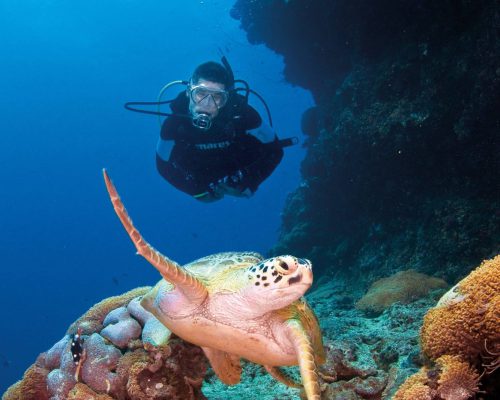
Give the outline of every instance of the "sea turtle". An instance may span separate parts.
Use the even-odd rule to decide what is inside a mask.
[[[216,374],[225,384],[232,385],[239,383],[241,374],[240,357],[261,365],[276,379],[290,386],[300,386],[284,374],[278,367],[299,365],[302,381],[308,400],[320,400],[317,365],[324,363],[325,357],[320,329],[317,318],[302,296],[311,286],[313,279],[311,261],[287,255],[263,260],[263,256],[252,252],[219,253],[199,259],[183,267],[161,254],[145,241],[133,224],[117,192],[105,169],[104,178],[114,209],[137,249],[138,253],[147,259],[160,273],[163,278],[141,301],[142,306],[149,311],[172,332],[181,338],[202,348]]]

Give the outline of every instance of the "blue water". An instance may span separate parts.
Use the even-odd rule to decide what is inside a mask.
[[[267,251],[277,240],[281,212],[286,196],[300,183],[299,166],[305,151],[299,146],[287,149],[283,162],[251,200],[228,198],[213,204],[199,203],[170,186],[156,173],[154,153],[159,129],[156,117],[131,113],[123,110],[122,103],[132,100],[155,100],[159,89],[168,81],[188,78],[197,64],[209,60],[219,60],[218,47],[227,54],[237,77],[245,79],[265,97],[273,113],[274,125],[282,137],[297,135],[302,140],[299,130],[300,113],[312,104],[311,96],[299,88],[288,86],[284,80],[282,59],[264,47],[249,45],[237,22],[229,17],[231,0],[122,1],[0,0],[0,253],[1,257],[0,280],[1,311],[0,349],[0,393],[17,380],[38,355],[62,337],[70,324],[96,302],[138,286],[154,284],[159,277],[155,270],[137,256],[112,209],[102,180],[101,169],[107,168],[136,224],[148,241],[180,264],[214,252],[234,250]]]

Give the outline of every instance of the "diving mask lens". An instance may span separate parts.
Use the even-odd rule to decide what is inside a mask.
[[[191,87],[190,92],[190,96],[193,101],[198,104],[204,101],[207,101],[211,98],[215,104],[219,109],[223,107],[227,103],[229,95],[227,91],[223,90],[217,90],[209,88],[205,86],[200,85]]]

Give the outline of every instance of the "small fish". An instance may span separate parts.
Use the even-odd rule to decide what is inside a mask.
[[[76,333],[73,336],[71,344],[71,351],[74,363],[78,365],[82,357],[83,352],[83,348],[84,338],[81,337],[82,329],[78,328]]]
[[[74,377],[77,382],[79,381],[80,370],[82,365],[86,358],[86,352],[83,347],[84,339],[81,335],[83,330],[79,327],[74,335],[73,335],[71,343],[71,351],[73,360],[76,366],[77,366]]]

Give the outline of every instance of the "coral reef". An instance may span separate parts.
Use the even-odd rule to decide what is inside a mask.
[[[399,389],[394,398],[396,400],[422,399],[429,400],[463,400],[472,399],[480,391],[494,396],[500,392],[498,369],[500,365],[500,255],[493,259],[485,261],[475,270],[443,296],[436,306],[425,315],[421,333],[422,350],[431,362],[419,372],[407,380]]]
[[[122,295],[107,299],[97,304],[70,326],[66,335],[50,349],[39,356],[35,363],[25,373],[23,379],[15,384],[3,395],[2,400],[128,400],[201,399],[205,398],[201,391],[202,381],[207,369],[206,359],[201,349],[174,337],[160,324],[152,323],[156,319],[139,305],[139,298],[151,288],[138,288]],[[84,354],[79,365],[73,361],[71,346],[74,334],[78,329],[82,333]]]
[[[324,336],[326,363],[320,367],[322,399],[383,400],[391,398],[398,400],[465,400],[476,394],[477,399],[491,400],[482,392],[493,393],[498,390],[498,341],[493,340],[499,325],[499,256],[483,264],[444,296],[434,309],[437,298],[426,296],[406,304],[399,302],[388,305],[379,315],[373,316],[355,308],[355,300],[363,295],[363,288],[352,286],[340,276],[334,280],[323,278],[318,282],[317,288],[307,295],[308,302],[318,316]],[[68,356],[68,348],[70,336],[66,336],[38,358],[37,362],[27,371],[23,380],[14,385],[4,396],[4,400],[47,399],[97,400],[120,399],[204,399],[219,400],[233,398],[244,400],[298,400],[301,395],[300,389],[290,388],[276,381],[261,366],[244,362],[241,383],[234,386],[224,385],[208,367],[200,349],[173,337],[166,343],[167,332],[160,333],[161,344],[154,345],[145,331],[145,326],[155,320],[139,303],[140,292],[135,292],[136,297],[128,297],[126,302],[116,302],[117,307],[102,314],[101,332],[106,326],[105,322],[115,323],[131,316],[142,326],[142,335],[136,339],[131,334],[126,348],[120,348],[94,331],[85,335],[90,360],[95,360],[94,374],[102,377],[103,384],[84,377],[87,360],[83,365],[79,382],[74,381],[75,367]],[[447,314],[443,317],[426,319],[429,348],[436,353],[436,361],[431,363],[420,356],[418,336],[426,314],[432,315],[437,309],[445,312],[455,310],[455,316],[468,319],[474,325],[478,343],[485,339],[481,332],[488,333],[488,346],[477,353],[473,352],[479,348],[474,342],[462,347],[475,353],[474,364],[456,354],[435,351],[454,338],[442,339],[440,335],[460,335],[459,331],[467,331]],[[47,376],[50,372],[63,383],[59,397],[47,388]],[[440,330],[434,321],[444,321],[447,317],[454,331],[432,331],[430,322]],[[478,312],[483,322],[456,308],[462,303],[471,313]],[[288,374],[299,378],[298,368],[287,368]],[[467,299],[482,304],[482,308],[474,308]],[[120,378],[121,390],[114,384]],[[114,360],[116,352],[122,355]],[[450,346],[456,351],[461,348]],[[103,357],[110,362],[102,362]]]
[[[358,309],[374,313],[380,313],[395,302],[399,302],[404,304],[426,296],[431,290],[448,287],[447,283],[442,279],[431,277],[413,270],[406,270],[398,272],[394,275],[387,278],[383,278],[374,282],[367,292],[355,305]]]

